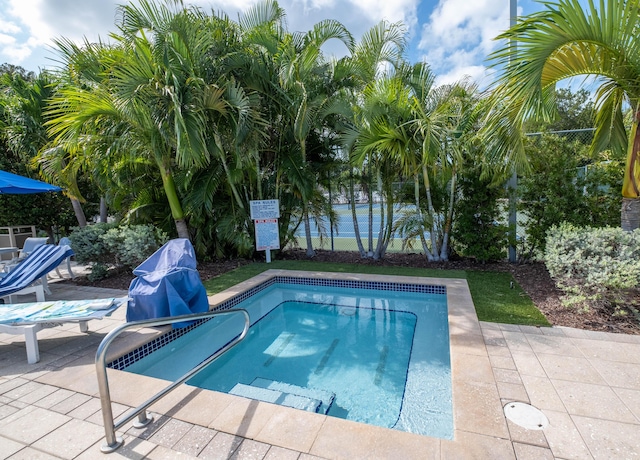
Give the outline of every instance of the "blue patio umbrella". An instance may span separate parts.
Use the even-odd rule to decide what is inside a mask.
[[[30,194],[46,192],[57,192],[63,190],[59,187],[43,182],[0,170],[0,194]]]

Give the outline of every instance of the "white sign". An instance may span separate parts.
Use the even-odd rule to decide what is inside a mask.
[[[257,219],[253,222],[255,223],[256,251],[268,251],[272,249],[280,249],[279,238],[278,219]]]
[[[254,200],[250,201],[250,209],[251,219],[255,220],[262,219],[277,219],[280,217],[279,208],[279,200],[275,199],[270,200]]]

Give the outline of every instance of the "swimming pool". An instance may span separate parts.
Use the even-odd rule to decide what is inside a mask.
[[[275,277],[219,305],[217,309],[246,308],[251,315],[252,329],[244,341],[187,383],[200,387],[268,401],[301,408],[351,420],[442,438],[451,438],[453,427],[446,291],[442,286],[303,278]],[[239,318],[212,319],[199,327],[172,331],[146,347],[120,359],[113,367],[150,376],[174,380],[225,344],[241,329]]]

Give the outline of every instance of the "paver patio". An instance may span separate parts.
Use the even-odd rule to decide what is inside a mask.
[[[585,331],[568,328],[541,328],[480,322],[481,337],[465,337],[465,353],[452,355],[452,372],[459,373],[462,390],[454,387],[455,439],[446,441],[309,413],[189,387],[184,385],[153,406],[154,422],[144,430],[124,429],[125,445],[115,453],[106,455],[98,450],[105,440],[95,375],[94,357],[98,345],[107,332],[124,321],[125,309],[121,308],[110,318],[89,322],[89,334],[80,333],[77,325],[69,324],[39,332],[41,359],[37,364],[27,364],[23,337],[0,333],[0,458],[22,459],[167,458],[299,459],[332,458],[455,459],[476,458],[499,459],[631,459],[640,456],[640,336]],[[515,401],[527,402],[541,410],[550,422],[543,430],[528,430],[504,418],[502,405]],[[132,374],[114,377],[112,393],[114,401],[145,399],[165,384],[148,378],[141,385]],[[53,283],[51,299],[76,299],[121,296],[127,292]],[[116,416],[128,409],[128,404],[113,403]]]

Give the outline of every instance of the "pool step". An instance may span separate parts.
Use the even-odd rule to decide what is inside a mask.
[[[312,412],[316,412],[321,405],[322,401],[304,396],[287,393],[281,391],[238,383],[229,392],[229,394],[246,397],[252,399],[281,405]]]
[[[291,384],[280,382],[258,377],[251,384],[251,386],[273,390],[321,401],[320,405],[316,412],[323,414],[326,414],[329,410],[335,398],[335,394],[329,391],[315,388],[307,388]]]

